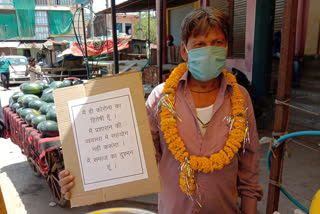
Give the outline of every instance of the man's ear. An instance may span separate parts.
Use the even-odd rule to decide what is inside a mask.
[[[186,50],[186,47],[184,43],[181,43],[181,54],[182,58],[184,61],[188,61],[188,54]]]
[[[229,54],[228,49],[229,51],[228,47],[228,43],[227,41],[226,48],[226,56],[229,57]]]

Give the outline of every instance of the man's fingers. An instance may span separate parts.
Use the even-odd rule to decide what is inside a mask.
[[[70,191],[73,186],[74,186],[74,182],[71,182],[67,184],[62,187],[61,188],[61,192],[64,194]]]
[[[67,170],[64,170],[60,172],[59,175],[59,179],[61,179],[69,175],[71,173]]]
[[[68,184],[74,180],[74,176],[68,175],[70,176],[67,176],[59,180],[59,184],[61,188],[62,187]]]

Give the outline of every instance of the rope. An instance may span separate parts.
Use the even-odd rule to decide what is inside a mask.
[[[296,144],[309,149],[315,152],[316,152],[320,153],[320,151],[309,146],[303,144],[295,140],[291,139],[291,143],[292,142]]]
[[[302,108],[300,107],[295,106],[288,103],[286,103],[290,100],[289,99],[284,101],[275,100],[275,104],[280,105],[280,104],[283,105],[299,110],[313,115],[316,116],[320,117],[320,113],[313,112]]]

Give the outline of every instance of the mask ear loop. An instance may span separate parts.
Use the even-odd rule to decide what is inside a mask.
[[[183,42],[185,50],[187,53],[188,55],[189,51],[187,49],[185,42],[184,44]]]

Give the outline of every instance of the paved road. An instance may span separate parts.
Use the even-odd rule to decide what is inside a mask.
[[[53,202],[53,198],[50,193],[47,183],[43,177],[36,177],[33,173],[25,156],[21,152],[19,147],[14,144],[8,139],[4,139],[0,138],[0,184],[7,208],[8,214],[58,214],[70,214],[87,213],[92,211],[114,207],[134,207],[156,211],[157,203],[157,195],[151,195],[130,199],[106,203],[102,203],[94,205],[77,208],[62,208],[59,206],[50,207],[48,203]],[[4,91],[2,87],[0,87],[0,97],[2,106],[7,105],[10,97],[15,91],[20,89],[16,86],[8,91]]]
[[[42,213],[51,214],[65,214],[85,213],[96,210],[119,206],[144,208],[156,211],[157,195],[151,195],[138,198],[105,203],[77,208],[62,208],[58,206],[50,207],[49,203],[53,201],[44,177],[37,177],[33,175],[29,165],[25,157],[20,151],[19,147],[13,144],[10,140],[0,139],[0,183],[9,214],[22,214],[26,213],[31,214],[38,214]],[[300,202],[305,206],[309,206],[313,196],[320,187],[319,179],[320,175],[320,157],[319,152],[311,150],[293,142],[288,145],[289,150],[293,158],[286,158],[284,165],[283,182],[286,189]],[[266,162],[266,155],[268,148],[268,144],[263,144],[260,150],[260,170],[259,183],[262,184],[264,191],[264,198],[258,205],[258,214],[265,214],[266,203],[268,191],[268,176]],[[281,194],[279,209],[281,214],[292,214],[296,207]],[[8,91],[4,91],[0,86],[0,96],[2,105],[7,105],[10,96],[19,88],[15,87]],[[306,143],[319,143],[319,138],[313,138],[309,139],[303,138],[298,141]],[[303,130],[300,126],[298,130]]]

